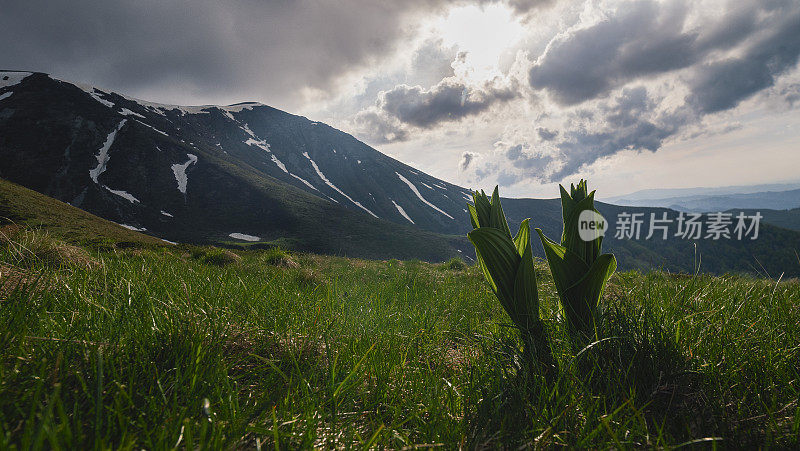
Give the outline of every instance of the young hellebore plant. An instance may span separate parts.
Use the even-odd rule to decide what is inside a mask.
[[[587,240],[579,232],[580,222],[585,221],[586,215],[582,218],[581,213],[588,210],[597,214],[601,218],[594,206],[594,191],[587,194],[587,181],[581,180],[577,186],[571,185],[570,194],[560,185],[561,193],[563,224],[563,232],[560,245],[546,237],[540,229],[536,229],[541,239],[559,297],[569,326],[587,338],[595,338],[598,318],[598,304],[607,281],[616,269],[617,263],[613,254],[601,254],[602,234],[597,234],[595,238]]]
[[[518,234],[513,239],[502,208],[497,187],[496,186],[490,200],[483,191],[473,193],[474,205],[468,205],[474,230],[468,233],[468,237],[475,247],[477,258],[487,281],[514,324],[519,330],[525,347],[526,355],[529,359],[534,359],[543,366],[546,372],[554,371],[555,366],[544,326],[539,317],[539,299],[531,249],[529,219],[525,219],[521,224]]]

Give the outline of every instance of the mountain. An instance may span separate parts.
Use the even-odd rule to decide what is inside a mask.
[[[206,243],[280,244],[300,250],[374,258],[417,258],[442,261],[469,247],[467,241],[413,228],[390,201],[405,205],[410,216],[423,208],[407,201],[417,196],[394,172],[420,178],[416,171],[373,150],[343,132],[262,105],[245,104],[228,107],[175,107],[142,102],[51,78],[41,73],[0,72],[0,177],[68,203],[109,220],[128,225],[167,240]],[[404,189],[387,201],[388,171]],[[338,165],[335,144],[345,146],[339,155],[352,159],[349,172]],[[361,164],[374,167],[360,178],[345,179],[340,173],[352,176]],[[374,217],[391,213],[408,226]]]
[[[0,72],[0,177],[110,220],[170,241],[255,246],[282,245],[296,250],[371,258],[417,258],[436,262],[456,256],[475,256],[465,234],[471,229],[466,206],[470,191],[431,176],[378,152],[350,135],[329,126],[258,103],[187,107],[152,103],[53,78],[41,73]],[[605,248],[617,254],[621,269],[653,268],[687,272],[694,270],[696,248],[703,256],[703,269],[714,272],[735,271],[800,274],[800,265],[793,251],[800,248],[800,233],[764,225],[758,241],[710,241],[662,240],[634,240],[606,238]],[[527,216],[553,238],[561,236],[561,208],[559,199],[503,199],[503,206],[513,229]],[[632,207],[598,204],[598,209],[612,222],[620,212],[678,215],[664,208]],[[534,246],[535,254],[542,256],[541,246]]]
[[[718,195],[706,195],[700,194],[696,195],[660,198],[648,198],[636,200],[628,199],[618,199],[613,202],[620,205],[636,206],[667,207],[680,211],[695,212],[718,212],[736,208],[741,209],[765,209],[782,210],[800,207],[800,189],[792,189],[792,190],[745,193]]]

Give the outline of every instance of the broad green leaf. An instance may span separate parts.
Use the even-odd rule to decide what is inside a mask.
[[[487,269],[488,274],[496,287],[497,294],[502,303],[509,304],[514,292],[514,283],[518,266],[521,259],[511,239],[499,230],[489,227],[481,227],[468,233],[468,237],[479,253]]]
[[[493,192],[491,200],[491,209],[490,226],[504,232],[510,240],[511,234],[501,204],[498,187],[496,186]]]
[[[526,218],[528,219],[523,220],[520,226],[518,233],[514,239],[514,242],[517,248],[518,254],[522,257],[526,250],[526,249],[530,249],[530,229],[529,224],[530,218]]]
[[[574,312],[574,317],[573,322],[578,326],[590,333],[593,326],[592,321],[596,316],[597,307],[606,283],[615,270],[617,265],[615,257],[610,254],[603,254],[597,259],[584,276],[572,286],[565,291],[565,296],[570,300],[569,304]]]
[[[562,294],[577,281],[580,280],[589,268],[578,256],[564,247],[546,237],[540,229],[536,228],[537,233],[539,234],[558,293]]]
[[[476,191],[473,196],[478,220],[478,227],[488,227],[490,224],[491,208],[491,204],[484,192],[479,193]]]
[[[475,206],[468,204],[468,208],[469,210],[471,223],[473,228],[477,228],[481,226],[480,225],[477,213]]]
[[[588,242],[583,240],[580,236],[579,231],[579,218],[581,213],[586,210],[596,211],[593,206],[594,196],[594,191],[577,203],[564,223],[564,227],[561,244],[578,255],[587,265],[591,265],[600,253],[600,244],[601,242],[599,238]]]
[[[574,202],[572,198],[562,185],[559,185],[561,197],[562,209],[562,221],[565,223],[574,206]]]
[[[527,331],[539,324],[539,301],[535,269],[533,264],[532,253],[529,241],[523,246],[525,250],[522,255],[515,279],[514,286],[514,307],[515,311],[512,318],[519,328]],[[531,237],[528,233],[527,238]]]

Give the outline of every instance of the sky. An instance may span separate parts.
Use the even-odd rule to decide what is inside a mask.
[[[499,183],[504,197],[554,197],[558,184],[588,178],[602,198],[644,189],[757,184],[800,181],[800,0],[722,1],[411,0],[133,1],[0,1],[0,69],[39,71],[155,102],[188,105],[257,101],[343,129],[384,153],[445,180],[467,187],[488,189]]]

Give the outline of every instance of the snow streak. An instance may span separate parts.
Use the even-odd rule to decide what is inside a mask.
[[[249,235],[241,233],[230,233],[228,236],[235,239],[246,241],[259,241],[261,237]]]
[[[124,125],[127,119],[123,119],[107,137],[106,140],[96,156],[98,163],[97,167],[89,171],[89,175],[94,182],[99,184],[98,178],[106,169],[107,164],[110,158],[108,154],[110,147],[112,146],[116,136],[119,131]]]
[[[343,192],[330,181],[321,171],[313,159],[309,156],[307,152],[303,152],[303,156],[307,158],[316,172],[319,177],[330,187],[349,200],[354,204],[362,209],[374,217],[378,219],[378,216],[358,202],[354,200]]]
[[[455,219],[448,214],[425,199],[420,193],[414,184],[407,179],[403,176],[396,172],[395,172],[398,177],[405,183],[406,183],[409,187],[416,195],[421,201],[433,209],[437,211],[451,219]]]
[[[391,201],[401,215],[414,225],[415,223],[409,216],[401,206],[397,204],[394,200],[391,200]]]

